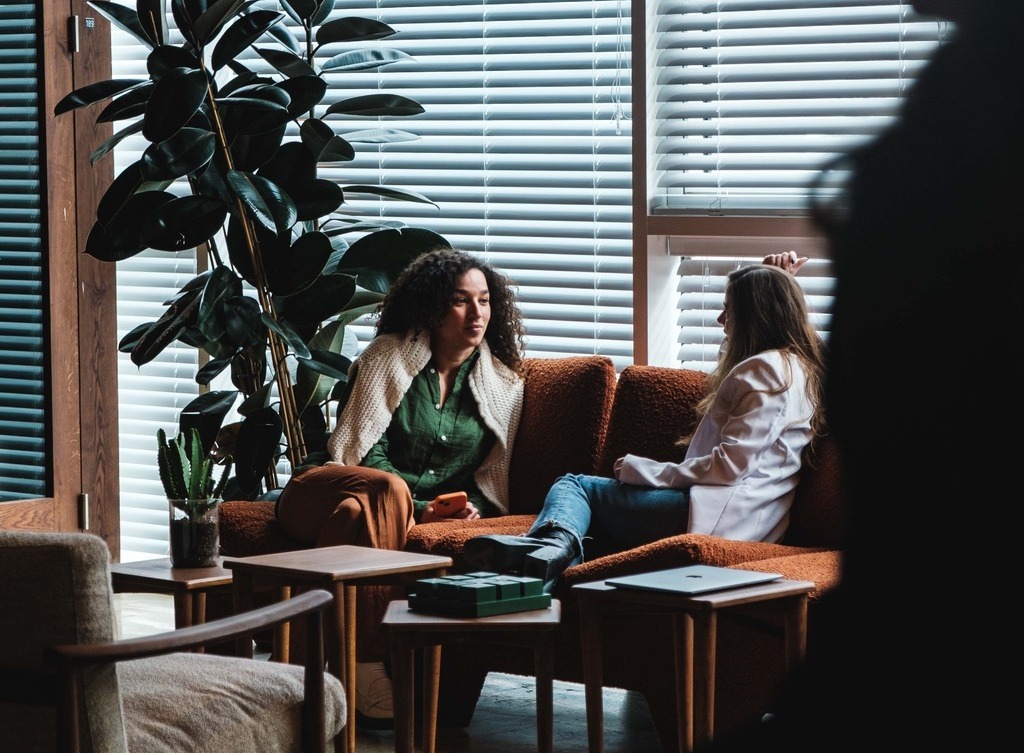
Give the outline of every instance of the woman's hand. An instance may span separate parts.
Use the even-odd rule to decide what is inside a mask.
[[[795,251],[789,251],[783,253],[769,254],[763,258],[762,263],[764,264],[778,267],[794,275],[796,275],[800,268],[808,261],[808,257],[798,257]]]
[[[446,516],[437,515],[434,510],[434,502],[432,501],[425,507],[421,516],[420,523],[445,522],[455,520],[475,520],[481,517],[478,510],[472,502],[467,502],[465,507],[452,515]]]

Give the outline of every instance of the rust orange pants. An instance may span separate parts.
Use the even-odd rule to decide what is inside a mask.
[[[307,471],[289,480],[277,502],[277,519],[288,538],[318,547],[352,545],[395,550],[404,549],[408,531],[415,524],[413,500],[407,484],[395,474],[371,468],[328,464]],[[389,601],[405,597],[401,586],[367,586],[357,589],[357,660],[361,662],[384,661],[389,655],[389,646],[383,634],[380,623]]]

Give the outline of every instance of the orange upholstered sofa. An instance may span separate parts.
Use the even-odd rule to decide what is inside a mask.
[[[704,391],[705,375],[699,371],[645,366],[627,366],[617,378],[611,360],[600,355],[552,359],[527,359],[524,410],[511,464],[511,515],[496,519],[417,525],[410,533],[407,550],[451,556],[460,570],[462,546],[468,538],[485,533],[523,533],[529,528],[552,482],[564,472],[610,474],[615,459],[628,452],[664,460],[681,457],[675,440],[695,424],[694,406]],[[692,564],[731,566],[782,573],[785,577],[815,581],[809,613],[809,640],[813,642],[815,603],[838,583],[844,518],[837,457],[833,445],[826,440],[813,467],[806,467],[798,489],[787,535],[781,544],[739,542],[704,535],[680,534],[620,553],[588,552],[587,562],[567,570],[555,596],[563,601],[563,620],[556,637],[556,679],[582,682],[578,616],[571,589],[574,584],[631,573]],[[717,734],[761,717],[784,678],[782,628],[763,612],[731,610],[719,617],[715,728]],[[672,649],[670,618],[648,618],[640,628],[631,620],[611,620],[605,627],[605,684],[638,692],[645,696],[666,749],[674,749],[676,729],[673,706],[674,680],[665,654]],[[468,643],[445,646],[442,662],[442,723],[468,725],[486,675],[490,670],[530,676],[533,672],[532,653],[527,649]],[[298,548],[277,530],[272,503],[229,501],[221,506],[221,542],[223,555],[240,556]]]

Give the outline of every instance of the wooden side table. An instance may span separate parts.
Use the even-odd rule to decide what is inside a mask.
[[[223,568],[221,557],[215,566],[203,568],[172,568],[168,557],[115,564],[110,567],[113,592],[172,594],[174,602],[175,628],[182,628],[205,622],[206,595],[211,589],[232,585],[232,572]]]
[[[276,589],[280,597],[286,598],[294,586],[323,588],[334,595],[334,604],[327,614],[327,638],[325,649],[329,670],[343,681],[348,703],[347,734],[343,735],[343,749],[354,753],[356,740],[355,664],[356,660],[356,587],[363,585],[403,585],[419,578],[443,575],[452,564],[452,558],[356,546],[343,545],[237,558],[226,558],[222,564],[233,573],[233,600],[236,613],[253,608],[255,590]],[[287,644],[287,633],[278,632],[275,639],[275,657],[287,661],[287,653],[282,650]],[[243,643],[238,650],[251,655],[252,645]]]
[[[783,580],[769,583],[688,596],[670,593],[621,589],[607,584],[603,581],[573,586],[579,600],[589,753],[603,753],[603,659],[601,639],[601,621],[604,616],[615,615],[672,614],[675,636],[674,647],[676,686],[676,704],[679,750],[685,753],[707,746],[713,739],[717,616],[719,610],[753,604],[778,610],[783,614],[785,633],[785,658],[787,669],[793,669],[803,657],[806,647],[808,594],[815,586],[814,582]]]
[[[451,617],[429,614],[410,610],[406,600],[396,600],[389,604],[383,623],[389,630],[392,646],[392,673],[394,700],[395,738],[395,753],[413,753],[414,747],[414,649],[423,648],[423,729],[421,745],[422,753],[434,753],[435,749],[441,650],[442,643],[463,639],[469,633],[476,639],[507,645],[519,645],[534,648],[537,704],[537,741],[539,753],[551,753],[553,746],[553,679],[554,675],[553,632],[560,622],[561,606],[557,599],[552,599],[550,608],[475,618]]]

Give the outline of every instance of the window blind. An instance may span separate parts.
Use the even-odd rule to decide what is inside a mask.
[[[710,371],[714,368],[725,332],[717,320],[722,311],[728,274],[739,267],[760,262],[764,254],[754,257],[681,257],[678,269],[678,319],[679,341],[678,362],[679,367]],[[831,317],[834,282],[828,260],[811,258],[802,266],[796,278],[805,295],[812,324],[827,342]]]
[[[48,406],[48,381],[46,312],[46,272],[42,241],[39,115],[37,87],[36,2],[6,2],[0,6],[0,502],[47,497],[49,456],[47,444]]]
[[[534,3],[503,0],[348,0],[338,3],[332,17],[357,16],[382,20],[399,33],[388,39],[367,44],[405,51],[411,58],[371,72],[329,72],[324,107],[340,99],[376,91],[400,94],[418,101],[427,112],[411,118],[328,118],[338,134],[384,125],[418,134],[416,141],[383,145],[355,144],[356,159],[320,173],[342,185],[369,184],[404,188],[428,196],[437,206],[346,198],[346,208],[358,216],[375,216],[428,228],[504,271],[516,284],[527,330],[527,356],[544,357],[597,353],[610,356],[620,368],[632,361],[630,42],[629,3],[624,0],[542,0]],[[122,558],[126,560],[166,552],[166,507],[154,469],[155,427],[175,428],[180,409],[197,393],[194,367],[172,356],[165,368],[153,362],[138,370],[123,356],[120,377]],[[168,271],[168,254],[153,253],[118,263],[119,333],[158,316],[161,303],[194,273]],[[117,29],[112,29],[114,77],[144,77],[145,51]],[[115,150],[117,170],[138,158],[141,143],[128,138]],[[363,346],[372,337],[374,320],[366,318],[351,327]],[[251,49],[238,58],[255,71],[270,72]],[[196,356],[194,349],[183,349],[181,358]]]
[[[916,15],[907,0],[658,0],[653,17],[655,61],[652,73],[653,186],[649,207],[654,214],[806,213],[808,186],[827,160],[873,137],[891,120],[908,88],[948,30],[947,25]],[[845,176],[836,171],[832,190]]]

